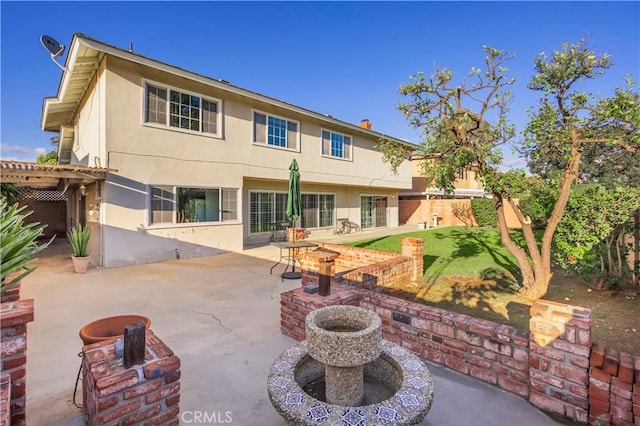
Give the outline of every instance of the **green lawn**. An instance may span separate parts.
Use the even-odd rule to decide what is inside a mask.
[[[419,231],[376,239],[347,243],[347,245],[401,253],[400,239],[407,237],[417,237],[425,239],[424,250],[424,277],[426,282],[432,282],[443,276],[465,276],[483,279],[501,276],[513,281],[518,275],[519,271],[516,261],[502,245],[500,241],[500,235],[498,229],[488,228],[445,227],[445,228]],[[512,230],[511,234],[516,243],[524,245],[524,241],[521,230]]]
[[[486,319],[515,326],[527,330],[529,306],[518,295],[516,291],[519,287],[519,269],[515,260],[501,244],[499,230],[491,228],[446,227],[446,228],[426,230],[349,243],[347,245],[400,253],[401,249],[400,238],[411,237],[424,238],[424,281],[400,288],[386,289],[391,293],[403,298]],[[517,244],[524,245],[524,239],[521,230],[511,230],[511,236]]]

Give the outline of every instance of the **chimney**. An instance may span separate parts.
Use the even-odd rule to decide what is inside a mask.
[[[367,119],[362,119],[358,126],[365,129],[370,130],[371,130],[372,127],[370,121]]]

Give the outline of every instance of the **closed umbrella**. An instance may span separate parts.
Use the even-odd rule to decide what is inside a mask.
[[[288,219],[291,223],[293,244],[295,246],[296,231],[295,228],[295,221],[299,218],[301,209],[300,200],[300,177],[298,165],[295,159],[293,159],[289,167],[290,172],[288,186],[288,193],[285,213]],[[294,259],[295,248],[289,248],[289,258],[292,263],[292,272],[283,272],[282,278],[297,279],[301,278],[301,274],[295,271],[295,257]]]
[[[288,186],[288,194],[285,213],[293,228],[295,228],[295,221],[299,218],[301,209],[300,202],[300,175],[298,165],[295,159],[291,163],[289,167],[290,172]],[[293,236],[293,240],[295,243],[295,229],[294,229]]]

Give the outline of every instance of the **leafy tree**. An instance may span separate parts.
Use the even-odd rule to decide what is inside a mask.
[[[54,149],[50,151],[45,154],[38,155],[35,162],[42,164],[58,164],[57,154],[59,145],[59,135],[55,135],[50,138],[51,145]]]
[[[623,234],[617,231],[624,227],[634,210],[640,207],[640,192],[637,188],[623,187],[608,189],[598,184],[583,184],[575,187],[571,192],[563,219],[558,226],[554,240],[555,245],[554,258],[561,266],[581,272],[596,268],[611,276],[622,277],[624,260],[625,251],[622,244],[616,244]]]
[[[534,229],[544,229],[557,201],[559,189],[557,180],[546,181],[538,177],[526,177],[527,188],[524,193],[515,195],[514,196],[520,199],[520,208],[522,212],[531,222]]]
[[[38,155],[36,159],[36,162],[42,164],[57,164],[57,151],[49,151],[48,153],[44,154]]]
[[[575,86],[585,79],[597,79],[611,65],[608,54],[598,56],[588,48],[584,40],[576,45],[564,43],[561,49],[553,52],[549,59],[545,53],[538,54],[534,63],[535,73],[528,87],[542,95],[537,110],[532,111],[521,152],[530,160],[543,153],[546,158],[560,158],[559,189],[557,200],[549,217],[540,248],[535,238],[532,224],[514,200],[514,195],[523,193],[526,186],[523,171],[498,172],[501,155],[499,147],[514,136],[514,127],[507,121],[508,107],[511,96],[508,88],[515,81],[506,77],[508,70],[505,65],[513,56],[495,48],[485,47],[485,70],[473,68],[467,78],[458,84],[453,83],[454,72],[447,69],[437,69],[429,79],[421,73],[411,77],[412,82],[400,86],[400,93],[411,100],[397,106],[413,126],[423,129],[424,137],[418,151],[441,155],[438,164],[425,170],[426,177],[432,177],[440,187],[451,191],[457,168],[471,165],[476,167],[478,177],[484,180],[486,189],[492,192],[503,246],[516,258],[522,277],[521,295],[533,299],[539,298],[546,294],[551,275],[551,255],[552,239],[566,206],[572,183],[577,179],[579,167],[585,147],[597,143],[604,143],[633,153],[640,145],[640,95],[632,81],[627,81],[627,88],[617,88],[613,97],[598,99],[578,91]],[[507,229],[504,211],[505,202],[511,206],[521,224],[526,244],[523,248],[513,241]],[[397,161],[399,155],[390,151],[389,156]]]

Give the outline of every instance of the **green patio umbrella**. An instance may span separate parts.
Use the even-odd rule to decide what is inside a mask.
[[[288,193],[285,213],[287,217],[291,222],[292,229],[293,227],[293,240],[295,243],[295,221],[299,218],[301,209],[300,200],[300,175],[298,165],[295,159],[293,159],[289,167],[290,172],[288,186]]]

